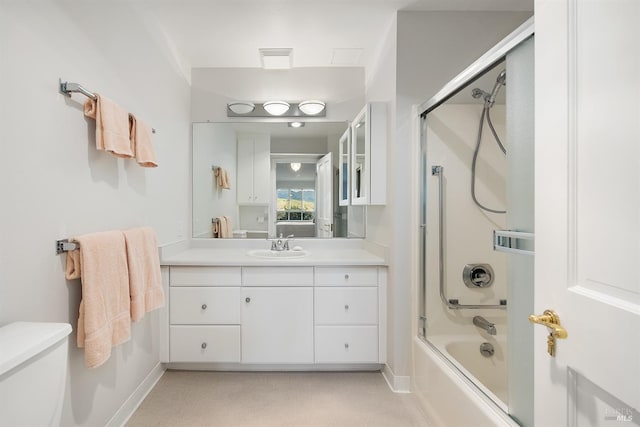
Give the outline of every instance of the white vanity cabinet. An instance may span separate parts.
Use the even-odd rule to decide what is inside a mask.
[[[380,363],[379,308],[378,267],[317,267],[315,273],[314,305],[315,313],[315,363]]]
[[[294,366],[319,365],[327,367],[354,364],[379,364],[385,362],[386,346],[386,268],[373,265],[369,266],[257,266],[220,267],[169,266],[168,337],[168,362],[217,362],[234,364],[235,369],[253,369],[262,365]]]
[[[171,267],[169,273],[169,362],[241,362],[241,335],[240,331],[241,313],[240,297],[241,271],[240,267]]]
[[[242,296],[242,363],[314,363],[313,346],[313,267],[243,267]]]
[[[270,187],[271,183],[270,176],[271,167],[270,154],[270,138],[268,134],[239,134],[237,142],[237,203],[240,205],[269,205],[271,197]]]

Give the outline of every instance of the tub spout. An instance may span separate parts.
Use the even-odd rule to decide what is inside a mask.
[[[481,316],[474,316],[473,320],[473,324],[482,329],[486,331],[488,334],[492,335],[496,335],[497,331],[496,330],[495,324],[490,322]]]

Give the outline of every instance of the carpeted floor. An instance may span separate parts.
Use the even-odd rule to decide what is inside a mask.
[[[168,370],[127,423],[127,427],[150,426],[255,426],[266,427],[277,426],[386,427],[427,426],[425,418],[413,395],[392,393],[380,372],[226,372],[174,371]]]

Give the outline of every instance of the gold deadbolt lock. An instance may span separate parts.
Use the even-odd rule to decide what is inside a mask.
[[[535,315],[531,315],[527,318],[531,323],[540,324],[549,328],[550,332],[547,341],[547,350],[550,356],[555,356],[555,339],[566,339],[568,335],[567,331],[561,326],[559,317],[555,311],[551,310],[545,310],[543,314],[539,316]]]

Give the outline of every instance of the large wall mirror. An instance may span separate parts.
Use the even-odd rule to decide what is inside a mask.
[[[308,122],[302,127],[293,127],[287,122],[233,123],[229,122],[211,123],[193,123],[192,177],[193,181],[192,218],[192,237],[197,238],[254,238],[263,239],[281,234],[304,238],[365,238],[365,207],[340,204],[340,173],[341,161],[340,140],[350,125],[346,122]]]

